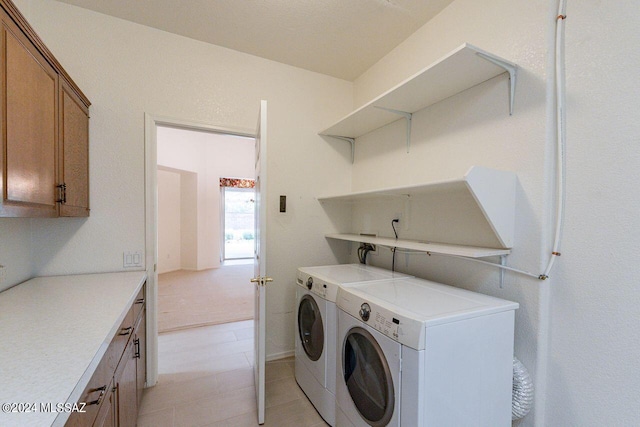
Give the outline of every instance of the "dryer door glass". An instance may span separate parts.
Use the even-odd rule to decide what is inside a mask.
[[[355,327],[348,332],[343,344],[343,371],[345,383],[355,406],[363,419],[373,427],[387,425],[393,414],[395,398],[392,379],[388,364],[381,348],[373,336],[363,328]]]
[[[312,361],[318,360],[322,355],[324,344],[324,329],[320,311],[313,297],[307,294],[301,299],[298,310],[298,328],[301,342],[305,352]]]

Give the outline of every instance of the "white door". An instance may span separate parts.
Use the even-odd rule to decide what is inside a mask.
[[[272,281],[266,275],[266,220],[267,216],[266,191],[266,155],[267,133],[267,102],[263,99],[260,104],[260,109],[257,128],[255,153],[256,157],[255,168],[255,240],[254,277],[252,281],[255,285],[254,345],[254,372],[257,404],[258,424],[264,424],[265,412],[265,336],[266,328],[265,315],[266,307],[265,303],[266,295],[265,283]]]

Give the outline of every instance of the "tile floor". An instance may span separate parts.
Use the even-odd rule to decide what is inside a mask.
[[[159,376],[157,385],[145,390],[138,418],[138,427],[235,426],[258,426],[257,421],[253,375],[253,321],[244,321],[189,329],[161,334],[159,338]],[[291,427],[306,427],[327,426],[295,382],[293,357],[277,361],[269,362],[266,369],[266,426]]]

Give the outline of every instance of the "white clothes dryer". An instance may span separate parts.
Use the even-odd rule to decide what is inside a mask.
[[[337,337],[339,360],[336,375],[336,426],[401,426],[410,427],[443,426],[485,426],[490,427],[511,426],[512,361],[513,357],[514,311],[519,307],[516,303],[416,278],[402,278],[368,284],[353,284],[338,290],[338,328]]]
[[[298,269],[296,294],[295,371],[296,380],[311,402],[326,422],[331,425],[335,425],[336,335],[337,319],[336,321],[337,309],[335,303],[339,287],[355,283],[371,283],[397,277],[411,277],[406,275],[363,264],[347,264],[330,266],[302,267]]]

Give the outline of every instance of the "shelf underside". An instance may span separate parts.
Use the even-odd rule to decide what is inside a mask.
[[[349,193],[317,198],[321,202],[350,202],[354,203],[364,200],[380,198],[395,198],[399,200],[407,200],[426,199],[435,194],[452,194],[458,192],[463,192],[470,195],[475,200],[477,208],[481,211],[487,222],[504,248],[513,248],[515,212],[516,175],[512,172],[500,171],[478,166],[472,166],[462,178],[429,183],[425,184]]]
[[[318,133],[322,135],[356,138],[402,118],[397,114],[387,110],[393,110],[409,113],[413,113],[450,97],[508,71],[514,79],[517,65],[468,44],[464,44],[446,56],[350,114],[326,129]]]

